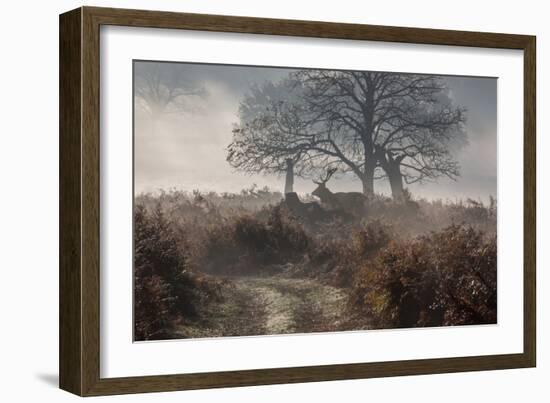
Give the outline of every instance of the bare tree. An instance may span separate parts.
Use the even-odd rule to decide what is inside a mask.
[[[148,113],[154,120],[164,113],[178,113],[193,108],[192,101],[206,94],[204,88],[197,86],[196,82],[186,77],[182,69],[176,64],[171,63],[145,62],[140,62],[135,64],[134,69],[134,84],[135,100],[136,104]]]
[[[372,194],[379,169],[391,182],[393,195],[397,198],[403,194],[403,180],[408,183],[430,179],[443,175],[453,178],[459,174],[458,167],[449,148],[465,135],[462,129],[464,110],[453,106],[441,80],[434,76],[392,73],[319,70],[300,70],[290,74],[289,78],[278,84],[269,83],[261,87],[256,87],[240,106],[240,122],[235,128],[233,141],[229,147],[228,161],[236,168],[251,172],[284,172],[287,168],[287,161],[292,160],[300,175],[333,167],[342,172],[352,172],[360,179],[364,195]]]
[[[438,178],[444,176],[454,180],[460,175],[460,166],[452,154],[455,149],[464,145],[467,140],[464,129],[465,115],[464,109],[453,107],[452,102],[445,88],[439,80],[431,78],[421,98],[413,97],[406,97],[387,109],[396,108],[399,112],[394,117],[377,126],[375,153],[380,166],[389,180],[392,192],[393,198],[402,198],[404,190],[404,185]]]
[[[233,140],[228,147],[227,161],[234,167],[245,172],[254,173],[265,173],[286,174],[285,187],[285,194],[293,192],[294,174],[305,177],[319,166],[327,165],[327,156],[319,153],[315,149],[316,139],[325,136],[328,129],[319,121],[318,117],[308,113],[306,105],[300,97],[300,88],[299,83],[293,80],[287,79],[277,83],[267,82],[260,86],[254,85],[241,103],[239,110],[239,123],[233,127]]]
[[[458,174],[458,164],[453,160],[449,147],[455,138],[465,138],[461,125],[464,121],[463,109],[453,107],[442,80],[435,76],[397,73],[317,70],[303,70],[293,74],[296,80],[300,80],[305,88],[302,92],[310,111],[330,123],[346,142],[341,144],[331,144],[333,150],[346,168],[357,175],[363,184],[363,192],[367,194],[373,192],[376,169],[381,166],[392,185],[392,192],[395,197],[401,197],[403,190],[402,181],[403,177],[409,183],[443,175],[455,178]]]

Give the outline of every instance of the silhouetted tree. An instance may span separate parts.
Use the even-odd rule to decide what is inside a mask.
[[[459,174],[459,168],[450,151],[454,143],[464,142],[465,135],[462,125],[464,121],[464,110],[453,106],[442,79],[428,75],[372,72],[314,70],[303,70],[293,74],[304,85],[303,96],[311,113],[317,113],[322,119],[329,121],[343,140],[342,145],[328,143],[346,169],[356,174],[362,182],[364,194],[372,192],[376,168],[381,167],[391,183],[393,197],[403,196],[403,178],[408,184],[443,175],[453,178]]]
[[[204,88],[197,86],[196,81],[191,80],[186,76],[179,65],[171,63],[143,62],[139,62],[134,65],[134,83],[135,101],[137,105],[145,110],[153,119],[157,119],[161,114],[168,113],[178,113],[193,108],[192,101],[204,96],[206,93]]]
[[[450,153],[453,145],[464,141],[464,110],[453,105],[442,79],[434,76],[392,73],[322,70],[301,70],[291,73],[287,79],[276,84],[270,83],[254,88],[241,104],[239,124],[235,127],[233,141],[229,147],[228,160],[234,167],[250,172],[284,172],[290,158],[301,174],[336,166],[340,172],[351,172],[361,179],[363,194],[373,194],[377,169],[381,168],[383,175],[388,177],[394,197],[399,198],[403,195],[403,182],[412,183],[444,175],[453,178],[459,175],[459,166]]]
[[[464,144],[467,140],[464,129],[465,111],[461,108],[454,107],[447,90],[441,80],[434,77],[424,79],[420,96],[414,92],[385,106],[388,115],[394,113],[392,118],[382,120],[377,129],[375,152],[379,166],[383,169],[389,181],[394,198],[402,198],[404,194],[404,185],[427,180],[432,180],[444,175],[453,180],[460,175],[460,167],[453,155],[453,151]]]
[[[298,95],[300,91],[299,82],[287,79],[277,83],[267,82],[260,86],[253,86],[240,104],[239,113],[239,123],[233,127],[233,140],[228,147],[227,161],[234,167],[240,170],[251,173],[286,173],[285,186],[285,193],[293,193],[294,174],[301,176],[307,175],[317,166],[323,166],[326,162],[326,156],[318,153],[313,147],[316,137],[322,135],[327,129],[312,116],[308,116],[306,105]]]

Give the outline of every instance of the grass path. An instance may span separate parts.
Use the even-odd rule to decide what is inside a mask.
[[[200,314],[201,320],[190,324],[180,325],[176,331],[176,337],[204,337],[299,333],[337,330],[343,318],[345,295],[340,289],[322,284],[312,279],[296,279],[277,276],[271,277],[243,277],[230,277],[231,284],[224,292],[224,302],[210,305]]]

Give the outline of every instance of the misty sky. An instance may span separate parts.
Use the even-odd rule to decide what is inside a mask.
[[[152,117],[150,113],[138,105],[135,110],[135,193],[174,188],[189,190],[236,192],[255,184],[283,191],[284,177],[245,174],[234,170],[226,161],[226,148],[232,139],[232,125],[238,121],[237,113],[240,101],[253,83],[261,84],[267,80],[277,81],[293,70],[281,68],[173,63],[135,62],[135,70],[154,68],[154,64],[161,64],[168,83],[174,76],[185,80],[186,90],[190,95],[185,98],[185,103]],[[406,185],[416,197],[452,199],[470,198],[487,200],[490,195],[496,196],[497,186],[496,174],[497,170],[497,78],[459,77],[446,76],[445,80],[450,90],[450,94],[456,105],[467,108],[466,130],[469,143],[462,149],[456,151],[456,157],[461,166],[461,176],[455,181],[444,178],[423,184]],[[330,180],[329,188],[336,191],[361,191],[361,183],[352,175]],[[309,193],[316,187],[310,180],[295,179],[295,192]],[[375,182],[375,192],[390,194],[386,180],[380,180]],[[197,94],[198,89],[205,90]]]

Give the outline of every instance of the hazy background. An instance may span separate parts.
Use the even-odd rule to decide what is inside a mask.
[[[226,148],[232,139],[232,124],[238,121],[237,113],[240,101],[252,84],[282,78],[293,70],[282,68],[196,64],[188,63],[169,63],[170,69],[178,70],[190,85],[204,89],[205,95],[190,97],[186,106],[154,117],[138,105],[135,109],[135,189],[137,193],[173,188],[188,190],[198,189],[202,191],[237,192],[254,184],[282,191],[285,178],[272,175],[249,175],[234,170],[226,161]],[[441,177],[437,182],[407,185],[416,197],[456,199],[469,197],[486,201],[490,195],[496,196],[497,188],[497,79],[489,78],[445,76],[454,103],[467,109],[467,119],[466,128],[469,144],[455,154],[461,165],[461,177],[456,181]],[[350,175],[330,181],[329,188],[340,191],[361,191],[361,184],[354,176]],[[316,187],[311,181],[296,178],[294,189],[299,193],[309,193]],[[389,194],[389,186],[385,180],[375,182],[375,192]],[[152,67],[152,62],[134,62],[142,68]]]

